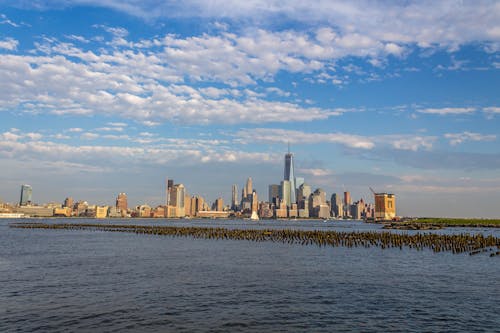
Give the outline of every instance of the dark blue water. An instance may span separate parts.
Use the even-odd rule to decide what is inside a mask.
[[[314,331],[447,332],[500,332],[500,257],[458,255],[425,251],[371,248],[331,248],[264,242],[195,239],[121,233],[69,230],[29,230],[9,228],[7,220],[0,220],[0,331],[111,331],[193,332],[220,331]],[[349,230],[374,230],[380,226],[355,223],[274,221],[255,224],[249,221],[162,221],[162,225],[215,225],[227,227],[271,227]],[[132,220],[133,223],[152,224],[151,220]],[[444,232],[470,232],[466,228]],[[483,230],[494,234],[498,237],[498,230]]]

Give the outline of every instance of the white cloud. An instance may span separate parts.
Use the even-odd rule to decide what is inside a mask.
[[[445,138],[449,140],[450,145],[457,145],[467,141],[495,141],[497,137],[496,135],[486,135],[478,133],[469,132],[465,131],[467,132],[457,133],[448,133],[444,135]]]
[[[463,107],[461,108],[430,108],[418,110],[418,112],[426,114],[451,115],[449,114],[469,114],[473,113],[477,110],[476,109],[471,107]]]
[[[242,129],[234,135],[240,143],[247,144],[256,142],[273,143],[279,143],[306,144],[333,143],[342,145],[349,148],[353,148],[363,150],[372,150],[375,148],[387,148],[405,151],[411,151],[416,152],[422,150],[431,150],[435,141],[439,138],[435,136],[417,136],[409,134],[401,135],[364,136],[342,133],[315,133],[292,130],[262,128]]]
[[[373,140],[389,145],[398,150],[418,151],[422,149],[424,150],[428,150],[432,149],[434,143],[438,138],[434,136],[424,136],[402,135],[383,135],[385,136],[380,136]]]
[[[488,112],[486,113],[491,113],[495,114],[496,113],[500,113],[500,107],[487,107],[482,109],[484,110],[482,111]]]
[[[86,38],[82,36],[78,35],[70,34],[72,35],[65,35],[65,37],[71,40],[77,41],[83,43],[88,43],[91,41]]]
[[[239,24],[246,22],[263,25],[274,23],[276,17],[281,18],[286,17],[294,21],[303,22],[310,25],[326,25],[336,27],[336,33],[322,30],[318,32],[317,39],[326,44],[339,35],[349,34],[377,42],[414,43],[426,47],[436,45],[448,48],[473,41],[498,41],[500,37],[498,20],[500,9],[496,1],[463,1],[458,3],[452,0],[433,1],[428,0],[396,2],[360,0],[354,1],[337,0],[308,2],[293,0],[286,1],[274,0],[231,1],[223,0],[204,1],[196,0],[153,2],[129,0],[119,1],[76,0],[71,3],[90,4],[111,8],[149,20],[161,17],[185,17],[233,20]],[[60,0],[56,2],[58,6],[69,4]],[[224,24],[224,30],[228,26]]]
[[[300,131],[277,129],[257,128],[255,129],[245,129],[236,133],[236,137],[243,143],[261,142],[272,143],[312,144],[315,143],[337,143],[351,148],[364,149],[372,149],[375,145],[373,141],[369,138],[355,135],[340,133],[308,133]]]
[[[115,166],[134,165],[141,167],[149,165],[199,165],[199,163],[218,163],[222,162],[251,164],[272,163],[280,160],[280,156],[262,152],[246,152],[240,149],[230,149],[226,140],[195,140],[191,139],[163,138],[155,144],[143,144],[136,146],[93,145],[86,144],[76,145],[71,145],[64,143],[41,140],[42,136],[36,133],[16,134],[9,132],[0,133],[0,157],[11,157],[15,156],[17,160],[26,160],[43,162],[48,161],[56,161],[70,165],[75,163],[84,166],[94,167],[105,166],[111,169]],[[124,135],[106,135],[102,137],[112,140],[128,140],[133,143],[134,138]],[[92,140],[101,137],[94,133],[86,132],[81,135],[82,140]],[[142,137],[151,137],[150,133],[142,133]]]
[[[20,43],[16,40],[12,38],[7,38],[3,40],[0,40],[0,49],[5,49],[11,51],[17,50],[17,47],[19,44]]]
[[[100,127],[95,129],[96,131],[105,132],[110,132],[114,131],[121,132],[125,129],[122,127]]]
[[[328,169],[314,168],[303,168],[297,170],[299,174],[309,175],[315,177],[328,177],[333,175],[333,173],[332,171]]]
[[[88,140],[94,140],[98,138],[99,138],[99,134],[87,132],[85,133],[83,133],[80,137],[81,139]]]
[[[18,28],[22,26],[30,26],[24,22],[18,23],[11,20],[4,14],[0,14],[0,24],[4,24],[9,25],[13,27]]]

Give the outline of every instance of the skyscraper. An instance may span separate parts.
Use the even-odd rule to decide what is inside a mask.
[[[269,194],[268,192],[269,199],[269,203],[279,204],[279,200],[276,199],[280,197],[280,185],[275,184],[271,184],[270,186],[269,184]]]
[[[128,204],[127,195],[124,193],[119,193],[116,200],[116,207],[117,211],[126,213],[128,208]]]
[[[238,189],[236,184],[233,184],[232,187],[232,192],[231,209],[232,209],[236,211],[238,206]]]
[[[175,214],[169,214],[169,217],[184,217],[185,215],[185,206],[184,202],[185,198],[185,192],[186,194],[185,188],[183,184],[175,184],[170,190],[169,197],[170,203],[169,201],[169,206],[174,209]]]
[[[289,182],[290,186],[289,193],[290,202],[286,205],[289,206],[293,203],[296,203],[296,191],[295,178],[294,171],[293,158],[293,154],[288,151],[288,152],[285,156],[284,178],[284,180]]]
[[[280,196],[283,201],[286,205],[288,207],[290,207],[292,203],[291,200],[291,196],[292,190],[291,192],[290,182],[287,180],[283,180],[282,182],[281,180],[280,187],[281,191]],[[294,190],[293,193],[295,192]]]
[[[174,180],[172,179],[168,179],[167,177],[166,182],[166,204],[167,206],[170,205],[170,193],[174,184]]]
[[[345,193],[344,191],[344,217],[350,217],[351,214],[350,213],[351,199],[350,192],[346,191]]]
[[[331,197],[331,212],[334,217],[337,217],[342,216],[342,201],[341,197],[337,193],[333,193]]]
[[[74,201],[72,197],[67,197],[64,202],[63,207],[68,207],[72,209],[74,204]]]
[[[25,184],[21,186],[20,205],[21,206],[23,206],[28,205],[32,203],[32,187],[29,185]]]
[[[251,195],[253,192],[252,178],[250,176],[247,180],[245,189],[246,195],[247,196]]]

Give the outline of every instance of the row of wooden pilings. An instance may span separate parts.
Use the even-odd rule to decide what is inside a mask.
[[[363,247],[398,248],[403,249],[404,247],[418,250],[429,249],[435,252],[451,252],[456,254],[467,252],[472,255],[484,252],[491,252],[490,256],[500,255],[500,251],[495,252],[494,247],[500,250],[500,238],[478,234],[452,234],[420,233],[412,234],[385,232],[352,232],[295,230],[285,229],[235,229],[188,226],[163,226],[100,224],[80,224],[70,223],[58,224],[36,223],[16,223],[9,226],[16,228],[37,229],[53,229],[86,230],[117,232],[128,232],[140,234],[163,235],[177,237],[189,237],[209,239],[225,239],[255,241],[266,241],[306,245],[356,247]]]

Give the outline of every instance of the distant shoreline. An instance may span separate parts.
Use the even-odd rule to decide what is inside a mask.
[[[461,227],[484,228],[500,228],[500,219],[462,218],[435,218],[425,217],[423,218],[417,218],[400,222],[392,222],[388,223],[383,227],[386,229],[418,230],[424,230],[441,229],[447,227]]]

